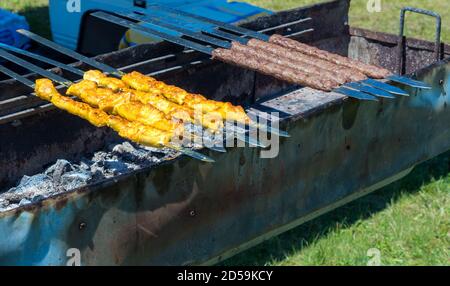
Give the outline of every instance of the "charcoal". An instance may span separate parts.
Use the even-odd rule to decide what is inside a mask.
[[[84,186],[88,184],[88,183],[92,178],[92,174],[91,176],[90,172],[84,171],[71,171],[61,176],[60,183],[60,184],[64,189],[69,190],[76,189]]]
[[[44,174],[39,174],[34,176],[28,177],[30,176],[24,176],[17,187],[13,188],[6,192],[7,193],[2,194],[3,198],[9,201],[9,203],[19,203],[25,198],[30,199],[43,193],[50,192],[54,191],[54,186],[52,178]]]
[[[92,161],[84,160],[83,159],[77,167],[81,170],[85,171],[89,171],[90,170],[90,166],[94,163]]]
[[[45,172],[46,175],[52,177],[55,181],[59,182],[63,174],[74,170],[74,168],[71,163],[66,160],[58,160],[54,165],[48,168]]]
[[[105,161],[105,168],[114,175],[119,175],[124,173],[128,171],[129,169],[126,163],[119,161],[118,161],[109,160]]]
[[[103,150],[95,153],[89,157],[84,157],[78,162],[71,162],[61,159],[41,173],[33,176],[24,176],[20,181],[16,187],[0,192],[0,212],[39,202],[51,196],[83,187],[101,180],[107,179],[158,163],[165,157],[175,155],[175,152],[132,144],[128,142],[121,142],[109,146]]]
[[[28,199],[25,198],[21,200],[19,204],[19,206],[23,206],[33,203]]]
[[[136,151],[136,149],[131,143],[127,142],[123,142],[122,144],[112,145],[109,147],[112,152],[117,154],[132,153]]]
[[[35,203],[43,200],[44,198],[45,200],[45,196],[41,195],[36,195],[38,196],[34,196],[31,201],[33,203]]]
[[[22,179],[18,187],[16,187],[15,193],[38,193],[43,189],[49,188],[53,185],[52,178],[44,174],[37,174],[39,175],[31,176],[32,177],[24,176]]]

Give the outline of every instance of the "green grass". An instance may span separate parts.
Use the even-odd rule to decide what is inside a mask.
[[[350,14],[350,24],[353,26],[397,34],[399,25],[399,12],[402,6],[412,6],[432,10],[440,13],[443,18],[443,32],[442,39],[446,42],[450,42],[450,11],[447,0],[434,0],[430,1],[422,0],[382,0],[382,13],[369,13],[366,8],[367,4],[367,0],[352,0],[352,4]],[[0,8],[11,10],[27,17],[33,30],[47,37],[50,37],[50,33],[47,6],[48,6],[48,0],[2,0],[0,3]],[[414,15],[407,16],[407,24],[406,35],[430,40],[434,39],[434,19],[430,17]],[[250,3],[273,10],[287,9],[316,3],[325,1],[313,0],[249,0]]]
[[[368,13],[367,8],[368,0],[352,0],[350,15],[350,25],[357,27],[366,28],[373,30],[397,34],[398,33],[400,9],[406,6],[411,6],[431,10],[440,13],[443,19],[443,35],[442,39],[446,42],[450,42],[450,12],[448,0],[434,0],[430,1],[424,0],[381,0],[382,6],[382,13]],[[434,40],[435,26],[435,20],[429,16],[407,15],[405,35],[431,40]],[[307,0],[249,0],[250,3],[273,10],[289,9],[297,7],[327,1]]]
[[[450,265],[450,153],[446,153],[418,167],[404,179],[292,230],[267,241],[224,262],[223,265],[366,265],[369,260],[366,252],[374,247],[380,251],[381,263],[385,265]],[[450,43],[450,11],[447,0],[382,0],[382,13],[368,13],[366,7],[367,0],[353,0],[350,15],[350,25],[391,33],[398,33],[399,11],[402,6],[414,6],[440,12],[443,18],[443,40]],[[48,37],[50,36],[47,6],[48,0],[2,0],[0,7],[15,11],[27,17],[34,31]],[[434,19],[422,16],[408,16],[406,35],[432,40],[434,36]],[[250,0],[251,3],[274,10],[286,9],[320,2],[311,0]]]

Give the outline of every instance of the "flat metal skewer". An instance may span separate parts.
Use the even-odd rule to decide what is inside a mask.
[[[375,96],[359,91],[353,90],[355,89],[351,89],[344,87],[339,87],[333,91],[356,99],[361,100],[378,101],[378,100]]]
[[[69,49],[59,45],[40,36],[29,31],[20,28],[17,32],[33,40],[53,49],[54,50],[78,60],[98,69],[110,74],[120,77],[124,75],[124,74],[116,69],[88,57],[84,56]]]
[[[36,73],[40,75],[51,79],[56,82],[68,87],[69,86],[71,85],[71,82],[51,72],[41,68],[11,54],[1,49],[0,50],[0,57],[1,57],[7,60],[25,68]]]
[[[219,30],[215,28],[213,29],[206,29],[201,31],[205,34],[206,34],[232,41],[237,42],[246,46],[249,40],[249,39],[236,35]]]
[[[405,96],[409,96],[409,94],[405,91],[399,88],[385,83],[381,81],[379,81],[372,79],[369,79],[359,82],[361,84],[368,85],[388,92],[396,95]]]
[[[119,25],[146,33],[154,37],[162,39],[175,44],[179,45],[210,55],[212,55],[214,49],[182,38],[167,34],[157,30],[146,27],[120,17],[115,16],[111,14],[103,12],[95,12],[91,14],[91,15],[100,19]]]
[[[1,65],[0,66],[0,72],[16,80],[33,89],[33,91],[35,87],[35,83],[32,81],[26,78],[7,68]]]
[[[55,66],[73,73],[82,76],[85,74],[82,70],[76,68],[69,65],[63,64],[59,62],[43,56],[41,56],[37,54],[29,52],[25,50],[1,43],[0,44],[0,48],[19,54],[26,56],[51,65]]]
[[[349,88],[364,92],[379,97],[392,99],[396,98],[395,96],[390,93],[380,89],[378,89],[374,87],[354,82],[352,82],[344,85],[344,87],[349,87]]]
[[[165,11],[169,13],[174,14],[180,16],[191,18],[201,22],[204,22],[212,24],[218,27],[232,32],[259,39],[265,41],[269,41],[269,36],[264,34],[247,29],[237,26],[222,22],[211,19],[186,12],[171,8],[166,6],[158,5],[148,5],[154,9]]]
[[[388,80],[402,84],[416,88],[423,89],[431,89],[433,88],[429,85],[423,82],[415,80],[412,79],[404,76],[393,75],[386,78]]]
[[[148,23],[175,31],[189,37],[223,48],[227,49],[231,48],[231,44],[229,42],[218,39],[196,32],[187,29],[171,24],[158,20],[155,18],[150,18],[150,17],[132,13],[127,14],[115,13],[122,17],[130,18],[131,19]]]

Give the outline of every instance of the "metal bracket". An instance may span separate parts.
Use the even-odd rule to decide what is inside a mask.
[[[435,57],[437,62],[442,59],[441,39],[442,21],[441,17],[439,14],[432,11],[411,7],[405,7],[401,9],[400,22],[400,32],[399,37],[400,35],[398,46],[398,71],[401,75],[405,74],[406,70],[406,49],[405,45],[406,39],[404,35],[405,20],[405,16],[407,11],[424,15],[427,15],[436,18],[436,27],[435,50]]]

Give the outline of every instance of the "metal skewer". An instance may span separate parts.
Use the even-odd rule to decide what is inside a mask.
[[[166,28],[192,38],[223,48],[227,49],[231,48],[231,43],[208,36],[201,33],[192,31],[185,28],[164,22],[155,18],[150,18],[150,17],[133,13],[126,14],[120,13],[115,13],[122,17],[131,19],[137,21],[142,21],[150,24],[155,25]]]
[[[361,100],[378,101],[376,97],[374,96],[363,92],[357,91],[353,89],[349,89],[345,87],[340,87],[332,91],[339,93],[340,93],[347,96]]]
[[[150,35],[150,36],[162,39],[175,44],[179,45],[210,55],[212,55],[214,48],[213,48],[196,43],[195,42],[161,32],[138,24],[120,17],[115,16],[111,14],[103,12],[95,12],[91,14],[91,15],[100,19],[119,25],[132,29],[140,31]]]
[[[423,82],[415,80],[409,78],[404,76],[392,75],[387,78],[388,80],[413,87],[421,89],[432,89],[432,87],[428,85]]]
[[[165,6],[156,4],[151,6],[155,9],[159,11],[163,11],[171,14],[188,18],[201,22],[206,23],[217,26],[219,28],[223,29],[249,37],[259,39],[268,42],[271,37],[264,34],[264,30],[258,32],[248,29],[214,20],[209,18],[196,15],[188,12],[182,11]],[[415,88],[424,89],[431,89],[432,87],[424,82],[413,80],[405,76],[393,75],[385,79],[402,84],[408,86]],[[311,19],[309,18],[297,20],[299,23]],[[282,27],[282,25],[279,26]]]
[[[209,23],[210,25],[206,26],[206,24],[199,28],[201,32],[207,34],[220,38],[241,43],[242,44],[246,45],[250,39],[245,37],[245,35],[238,35],[227,32],[222,30],[216,25]],[[280,29],[313,20],[312,18],[309,17],[287,23],[272,27],[257,31],[257,33],[263,35],[263,33]],[[142,17],[141,19],[148,22],[148,19],[160,19],[161,21],[165,21],[167,17],[163,15],[151,12],[155,10],[149,10],[147,14],[134,13],[130,14],[120,14],[129,16],[132,15],[138,15],[143,16],[144,14],[145,20]],[[183,17],[183,20],[190,22],[204,23],[206,22],[190,17]],[[312,31],[314,29],[307,29],[298,33],[303,33]],[[179,17],[177,20],[181,20]],[[180,24],[183,25],[182,21]],[[296,33],[292,34],[295,35]]]
[[[401,89],[391,85],[385,83],[380,81],[377,81],[372,79],[369,79],[359,82],[361,84],[367,85],[383,90],[396,95],[405,96],[409,96],[409,94],[405,91]]]
[[[360,84],[361,83],[351,82],[353,83],[348,83],[343,86],[345,87],[349,87],[349,88],[358,90],[378,97],[393,99],[396,98],[395,96],[390,93],[385,91],[371,86]]]
[[[58,83],[68,87],[73,83],[47,70],[41,68],[11,54],[1,49],[0,50],[0,57],[1,57],[7,60],[25,68],[38,74],[45,77],[49,78]],[[16,79],[15,76],[14,79]]]
[[[32,81],[26,78],[7,68],[1,65],[0,66],[0,72],[16,80],[33,89],[33,91],[35,87],[35,83]]]
[[[78,75],[83,76],[84,74],[85,73],[81,70],[76,68],[69,65],[63,64],[59,62],[43,56],[41,56],[37,54],[29,52],[25,50],[1,43],[0,44],[0,48],[19,54],[35,59],[39,61],[44,62],[57,67],[61,68]]]
[[[155,14],[151,14],[151,16],[147,14],[127,13],[117,13],[118,15],[135,20],[145,22],[167,28],[174,31],[177,31],[190,37],[210,43],[223,48],[231,48],[230,42],[221,42],[213,43],[217,38],[203,38],[204,34],[227,40],[232,41],[238,42],[245,45],[248,43],[249,39],[233,34],[219,30],[215,28],[208,27],[210,28],[203,27],[195,31],[184,28],[182,28],[182,22],[179,26],[165,22],[163,16]]]
[[[107,73],[120,77],[124,75],[124,73],[117,70],[105,64],[99,62],[95,60],[75,52],[74,51],[59,45],[40,36],[29,31],[20,28],[17,32],[33,40],[53,49],[54,50],[78,60]]]
[[[264,34],[247,29],[241,27],[218,21],[208,18],[171,8],[166,6],[158,5],[149,5],[153,9],[158,10],[162,10],[175,15],[194,19],[198,21],[212,24],[222,29],[223,29],[246,36],[256,38],[265,41],[269,41],[269,36]]]
[[[220,30],[213,28],[215,29],[208,29],[202,30],[203,33],[211,35],[228,40],[240,43],[244,45],[245,45],[248,43],[249,39],[229,33]]]

